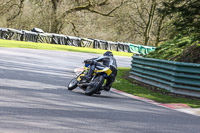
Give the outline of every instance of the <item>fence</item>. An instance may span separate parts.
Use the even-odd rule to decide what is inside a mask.
[[[127,52],[135,53],[143,55],[147,54],[152,51],[154,51],[155,47],[144,46],[135,44],[126,43],[120,42],[115,42],[102,40],[83,38],[76,37],[61,35],[63,34],[44,33],[34,32],[32,31],[11,29],[12,28],[0,28],[0,39],[4,39],[21,41],[36,42],[41,43],[58,44],[63,45],[67,45],[81,47],[88,47],[98,49],[110,50],[114,51]],[[135,48],[137,47],[138,49]]]
[[[152,85],[157,87],[166,89],[174,93],[186,95],[191,96],[200,97],[200,64],[188,63],[184,63],[171,61],[155,59],[133,56],[131,72],[130,73],[130,78],[137,80],[144,83]]]

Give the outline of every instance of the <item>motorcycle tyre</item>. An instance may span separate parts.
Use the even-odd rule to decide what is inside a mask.
[[[73,78],[68,84],[68,90],[74,90],[77,86],[78,83],[77,78]],[[70,84],[75,80],[77,80],[75,82],[77,83],[74,83],[71,87]]]
[[[99,76],[98,76],[91,82],[94,82],[95,85],[93,86],[88,86],[85,91],[85,94],[89,96],[93,95],[95,92],[99,91],[103,84],[104,84],[104,80],[105,78],[101,75]],[[99,81],[98,82],[98,83],[95,82]]]

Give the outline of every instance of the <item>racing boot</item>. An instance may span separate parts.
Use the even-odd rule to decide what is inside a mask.
[[[98,91],[94,93],[100,95],[101,93],[102,92]]]
[[[110,91],[110,88],[112,87],[106,86],[102,86],[102,90],[109,91]]]
[[[95,66],[96,65],[92,65],[91,64],[90,69],[87,75],[82,76],[81,78],[86,80],[88,82],[91,80],[93,72],[94,72]]]

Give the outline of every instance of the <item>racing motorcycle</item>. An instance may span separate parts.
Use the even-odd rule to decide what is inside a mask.
[[[85,63],[84,68],[81,72],[77,74],[77,76],[72,79],[68,84],[68,90],[72,90],[78,87],[83,90],[84,90],[85,94],[89,96],[90,96],[102,90],[102,85],[104,84],[104,80],[108,78],[107,77],[112,73],[112,70],[110,68],[106,67],[102,69],[95,68],[95,69],[92,75],[92,78],[88,81],[85,79],[81,77],[83,77],[88,74],[88,73],[90,69],[90,64]]]

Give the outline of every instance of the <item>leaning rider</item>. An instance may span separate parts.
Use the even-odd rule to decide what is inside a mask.
[[[90,64],[90,69],[88,73],[88,75],[82,77],[84,78],[88,81],[90,80],[95,69],[96,68],[100,70],[104,69],[105,67],[109,67],[112,71],[111,75],[107,78],[106,84],[101,88],[104,90],[109,91],[112,85],[116,78],[117,74],[117,64],[115,58],[113,57],[113,53],[109,51],[108,51],[103,54],[104,55],[97,58],[94,58],[83,61],[85,62],[83,63]]]

